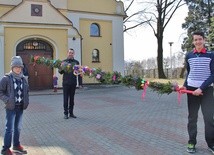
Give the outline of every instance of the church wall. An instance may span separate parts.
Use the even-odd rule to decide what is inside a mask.
[[[12,6],[1,6],[0,4],[0,17],[13,8]]]
[[[5,30],[5,70],[7,73],[10,69],[10,60],[12,56],[16,54],[16,47],[18,44],[20,42],[26,39],[31,38],[35,38],[36,37],[45,40],[51,44],[52,44],[54,52],[53,54],[56,59],[65,59],[65,57],[67,54],[67,46],[68,48],[67,41],[67,30],[61,29],[52,29],[28,28],[10,27],[6,27]]]
[[[112,57],[113,55],[112,62],[112,71],[117,71],[122,73],[123,75],[124,71],[124,50],[123,27],[123,19],[118,16],[103,15],[99,15],[83,13],[70,12],[68,15],[68,18],[75,24],[73,24],[81,33],[84,37],[84,32],[83,34],[81,28],[80,30],[81,25],[79,21],[82,19],[94,21],[111,21],[112,25],[111,24],[112,30],[113,31],[109,32],[112,36]],[[84,41],[84,38],[83,39]]]
[[[42,20],[33,19],[38,17],[35,17],[30,16],[25,18],[19,18],[18,20],[16,15],[11,16],[7,14],[7,19],[9,19],[11,23],[5,23],[0,25],[3,29],[3,34],[0,34],[0,49],[4,49],[4,53],[0,55],[4,57],[4,71],[7,72],[11,69],[9,63],[12,56],[15,55],[17,44],[23,40],[31,38],[31,36],[41,38],[48,42],[50,42],[54,49],[54,59],[65,59],[67,55],[67,49],[72,48],[76,50],[75,58],[83,65],[95,68],[101,68],[106,71],[120,71],[123,75],[124,67],[124,59],[123,36],[123,19],[124,15],[121,11],[121,7],[123,12],[124,10],[120,3],[115,0],[87,0],[87,2],[84,0],[50,0],[51,4],[59,10],[63,15],[69,19],[65,22],[65,18],[57,18],[57,21],[50,16],[53,13],[59,12],[48,6],[45,0],[36,0],[34,1],[26,0],[26,5],[15,7],[23,1],[21,0],[0,0],[0,17],[11,9],[15,8],[20,10],[24,17],[27,9],[29,15],[29,7],[31,2],[36,4],[41,2],[45,2],[43,8],[45,11],[41,19]],[[93,22],[100,24],[101,28],[101,37],[90,37],[90,24]],[[93,47],[100,50],[100,63],[92,63],[91,59]],[[61,20],[70,26],[57,26],[57,23],[61,23]],[[73,27],[69,24],[69,20],[72,21]],[[19,26],[13,21],[20,22]],[[58,83],[61,84],[61,75]],[[45,14],[48,10],[53,12]],[[30,22],[27,24],[22,24],[26,21]],[[24,7],[21,10],[20,7]],[[40,24],[34,24],[36,23],[42,23]],[[87,30],[83,29],[87,27]],[[81,38],[82,35],[83,41]]]
[[[116,12],[116,1],[114,0],[87,0],[87,2],[84,0],[69,0],[68,3],[68,10],[72,10],[72,11],[76,10],[76,11],[93,12],[103,13],[110,14],[115,14]]]

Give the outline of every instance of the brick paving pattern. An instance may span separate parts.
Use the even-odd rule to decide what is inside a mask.
[[[67,120],[63,119],[62,95],[61,90],[53,95],[52,90],[41,91],[37,92],[31,92],[29,108],[24,112],[23,127],[21,133],[21,142],[28,151],[28,155],[186,155],[186,145],[188,138],[186,126],[187,122],[187,115],[186,96],[182,94],[181,105],[177,104],[177,94],[173,93],[169,95],[159,95],[154,92],[147,90],[146,96],[143,101],[141,98],[142,91],[138,91],[133,88],[129,88],[121,86],[115,86],[111,87],[103,86],[97,86],[77,90],[75,98],[75,111],[76,119],[70,118]],[[197,153],[194,155],[208,155],[212,154],[208,150],[204,138],[204,126],[201,113],[200,114],[198,128],[198,136]],[[4,125],[5,111],[1,103],[0,114],[0,145],[2,145],[4,129]]]

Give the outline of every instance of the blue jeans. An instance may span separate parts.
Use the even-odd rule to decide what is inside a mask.
[[[19,108],[15,108],[14,110],[10,110],[6,109],[6,122],[5,126],[6,124],[4,139],[4,143],[3,150],[9,149],[11,147],[12,135],[13,133],[13,146],[19,146],[20,144],[19,138],[20,136],[20,132],[22,124],[22,121],[23,109]]]

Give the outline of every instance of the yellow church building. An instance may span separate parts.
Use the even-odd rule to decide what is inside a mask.
[[[29,85],[32,90],[39,89],[48,89],[53,87],[53,74],[56,74],[59,78],[59,86],[61,86],[61,76],[56,69],[51,68],[41,65],[30,63],[31,56],[43,56],[47,58],[64,60],[67,56],[67,50],[72,47],[75,51],[75,58],[79,61],[81,65],[86,65],[92,68],[100,68],[105,71],[117,71],[123,74],[124,70],[124,50],[123,27],[123,21],[126,16],[123,4],[121,1],[113,0],[0,0],[0,77],[2,77],[5,73],[10,71],[10,61],[12,56],[20,55],[28,68],[29,74]],[[94,83],[96,80],[84,77],[83,83]]]

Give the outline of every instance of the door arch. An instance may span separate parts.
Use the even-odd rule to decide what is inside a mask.
[[[43,40],[28,39],[19,43],[16,48],[16,54],[22,57],[23,61],[27,67],[28,68],[29,78],[28,80],[29,84],[30,90],[35,90],[50,89],[54,86],[52,84],[53,82],[53,69],[44,65],[36,64],[30,62],[31,57],[34,56],[39,56],[52,59],[53,57],[53,49],[51,45],[47,42]]]

